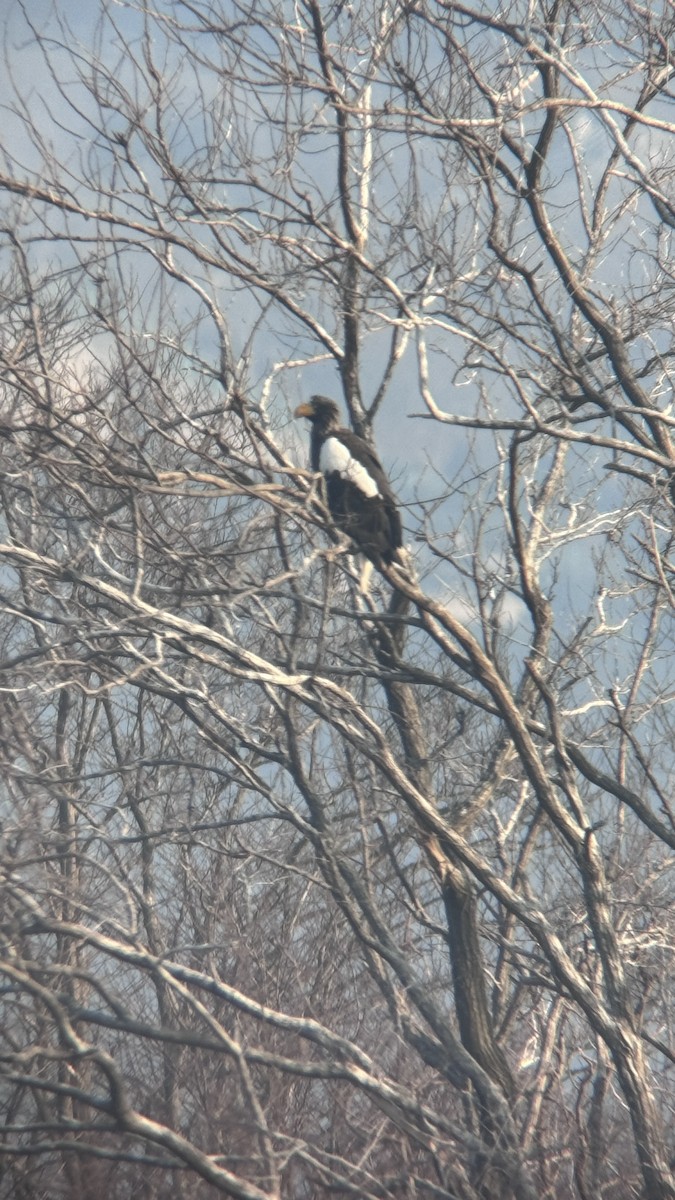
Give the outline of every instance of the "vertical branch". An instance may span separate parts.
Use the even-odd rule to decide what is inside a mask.
[[[435,832],[421,830],[421,842],[440,887],[447,923],[447,941],[452,973],[455,1008],[462,1045],[506,1098],[514,1096],[514,1082],[505,1057],[497,1041],[488,1003],[487,976],[479,939],[477,900],[474,887],[465,868],[440,841]],[[438,802],[434,790],[427,743],[420,709],[412,686],[394,678],[403,644],[405,608],[401,594],[394,592],[389,615],[397,614],[398,627],[380,625],[372,632],[371,643],[383,673],[382,684],[401,744],[406,768],[416,787],[437,810]],[[505,1129],[502,1110],[495,1108],[491,1094],[477,1083],[479,1118],[487,1146],[497,1141],[516,1144],[515,1128]],[[502,1194],[502,1181],[489,1169],[489,1162],[479,1158],[476,1163],[477,1185],[482,1196],[495,1198]]]
[[[359,356],[360,309],[360,272],[358,257],[363,250],[367,231],[368,194],[370,186],[371,158],[371,142],[368,129],[368,115],[361,118],[365,123],[365,133],[357,196],[357,213],[353,202],[351,177],[353,169],[348,107],[344,96],[337,84],[326,39],[326,33],[320,8],[316,0],[307,0],[307,6],[310,13],[321,70],[336,122],[338,163],[337,182],[339,201],[347,238],[350,244],[345,256],[340,287],[343,327],[344,353],[339,363],[345,397],[353,427],[362,436],[369,437],[369,430],[361,394]]]

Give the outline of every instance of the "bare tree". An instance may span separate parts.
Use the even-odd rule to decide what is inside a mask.
[[[619,3],[580,9],[571,0],[479,6],[424,0],[407,5],[163,0],[158,5],[100,2],[85,13],[16,6],[6,21],[1,243],[1,875],[0,1196],[297,1198],[336,1195],[474,1200],[672,1200],[673,764],[673,268],[672,6]],[[291,410],[314,390],[340,395],[353,428],[376,443],[401,499],[411,566],[388,568],[364,596],[345,539],[332,527]]]

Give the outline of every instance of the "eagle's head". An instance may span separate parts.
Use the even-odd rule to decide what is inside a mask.
[[[329,398],[319,395],[313,395],[309,401],[298,406],[295,411],[295,417],[305,417],[312,423],[314,427],[322,433],[326,433],[331,430],[339,427],[339,410],[337,404]]]

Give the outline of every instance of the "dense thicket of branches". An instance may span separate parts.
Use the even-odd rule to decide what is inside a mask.
[[[673,494],[673,4],[560,0],[330,4],[323,0],[100,0],[94,5],[14,5],[5,27],[0,240],[1,533],[0,540],[0,1197],[301,1198],[347,1195],[375,1200],[672,1200],[673,1024]],[[412,565],[361,596],[346,544],[330,526],[291,410],[315,390],[339,396],[354,428],[374,439],[401,498]]]

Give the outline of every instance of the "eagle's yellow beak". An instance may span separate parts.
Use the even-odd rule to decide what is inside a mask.
[[[314,414],[314,410],[311,403],[306,402],[299,405],[294,412],[294,417],[299,418],[304,417],[311,418]]]

